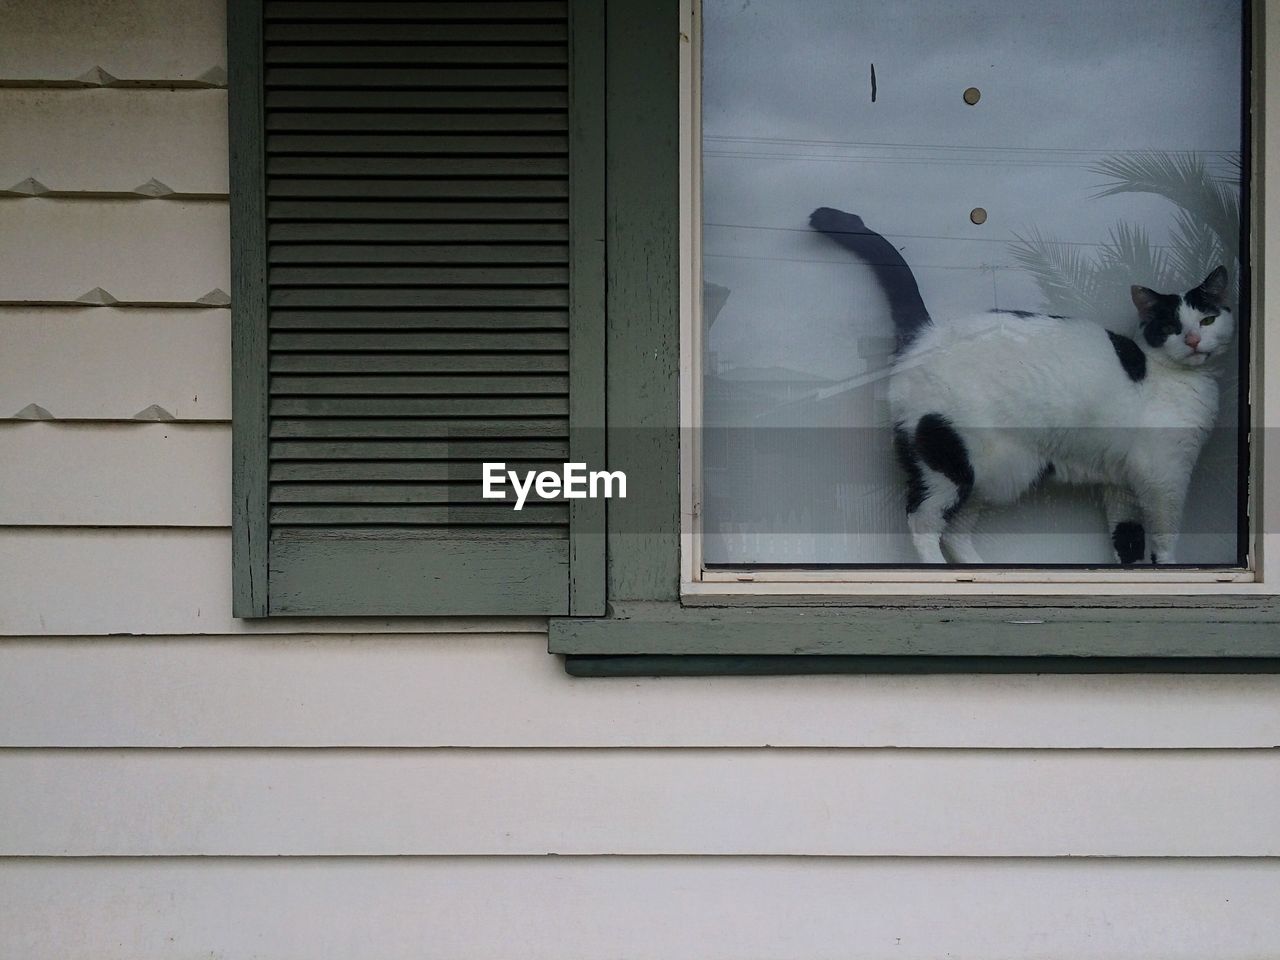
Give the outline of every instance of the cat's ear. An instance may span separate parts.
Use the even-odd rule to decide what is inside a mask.
[[[1152,311],[1161,300],[1162,295],[1146,287],[1134,284],[1131,288],[1131,298],[1140,315],[1145,316]]]
[[[1193,292],[1198,292],[1208,301],[1221,306],[1226,292],[1228,281],[1228,273],[1224,266],[1218,265]]]

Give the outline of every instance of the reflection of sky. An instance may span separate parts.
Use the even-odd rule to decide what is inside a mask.
[[[1047,236],[1089,244],[1101,242],[1118,219],[1141,223],[1161,243],[1172,220],[1173,207],[1160,199],[1133,195],[1090,200],[1102,180],[1087,165],[1109,154],[1135,150],[1206,150],[1215,169],[1228,176],[1224,154],[1239,151],[1239,0],[1074,0],[1070,3],[1011,0],[911,0],[877,4],[836,0],[703,0],[704,264],[706,279],[733,291],[708,338],[721,365],[781,366],[838,380],[864,371],[857,338],[889,334],[880,296],[839,248],[805,228],[807,214],[818,205],[836,206],[863,215],[868,225],[891,236],[917,274],[927,305],[939,317],[999,306],[1036,308],[1042,301],[1032,281],[1013,264],[1006,245],[1014,233],[1037,229]],[[978,205],[991,214],[985,227],[973,226],[967,216]],[[978,106],[966,106],[960,94],[971,85],[983,92]],[[870,100],[870,64],[878,79],[877,103]]]

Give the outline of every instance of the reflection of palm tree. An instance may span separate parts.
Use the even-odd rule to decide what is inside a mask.
[[[1168,245],[1154,245],[1144,227],[1119,221],[1094,255],[1086,252],[1089,245],[1052,240],[1035,231],[1012,244],[1012,257],[1033,276],[1051,312],[1104,319],[1129,302],[1128,288],[1135,282],[1162,291],[1187,290],[1222,262],[1234,266],[1239,258],[1240,215],[1239,178],[1214,177],[1201,154],[1145,152],[1106,158],[1090,169],[1110,179],[1095,197],[1132,193],[1161,196],[1178,207]],[[1229,161],[1239,174],[1239,159]]]
[[[1092,256],[1086,252],[1090,244],[1072,244],[1049,240],[1037,233],[1019,239],[1011,248],[1013,258],[1035,278],[1049,311],[1099,320],[1131,334],[1120,325],[1121,316],[1134,323],[1128,287],[1137,283],[1165,292],[1186,291],[1222,263],[1233,271],[1233,299],[1238,299],[1240,238],[1240,162],[1236,155],[1227,159],[1236,174],[1232,177],[1214,177],[1200,154],[1152,152],[1109,157],[1090,169],[1110,179],[1095,197],[1132,193],[1163,197],[1177,207],[1167,246],[1154,245],[1143,227],[1119,221],[1112,229],[1109,239]],[[1224,481],[1233,476],[1240,452],[1234,431],[1239,411],[1239,363],[1231,361],[1223,375],[1219,423],[1228,430],[1206,446],[1199,465],[1200,483],[1220,498]]]

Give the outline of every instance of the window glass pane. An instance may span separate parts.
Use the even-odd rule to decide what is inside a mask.
[[[903,564],[938,561],[940,527],[948,562],[1110,565],[1122,554],[1204,566],[1240,563],[1244,450],[1239,429],[1247,321],[1238,307],[1241,243],[1243,8],[1239,0],[1045,0],[905,0],[891,4],[825,0],[704,0],[701,10],[703,356],[702,515],[704,560],[708,564]]]

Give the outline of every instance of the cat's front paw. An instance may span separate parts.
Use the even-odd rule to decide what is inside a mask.
[[[1153,565],[1170,565],[1176,563],[1174,555],[1174,539],[1167,535],[1162,536],[1153,536],[1150,557]]]

